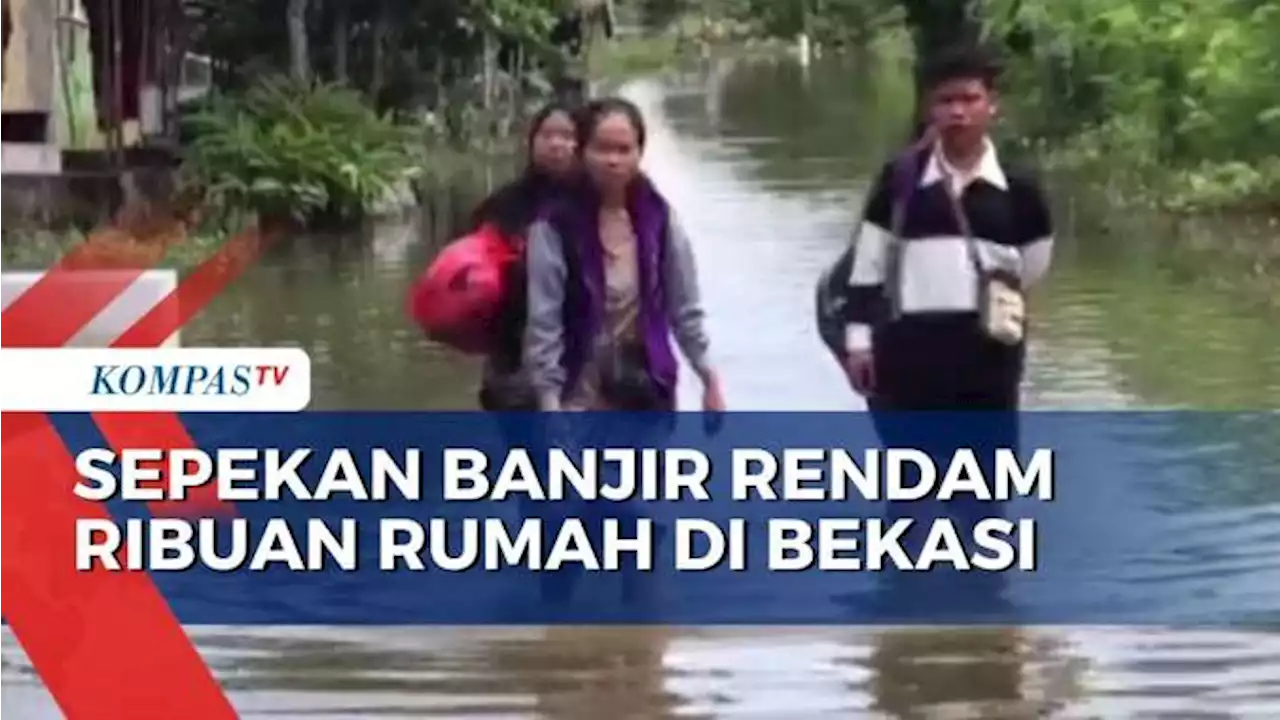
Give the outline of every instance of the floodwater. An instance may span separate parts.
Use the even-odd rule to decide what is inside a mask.
[[[520,629],[192,629],[200,647],[244,717],[647,718],[1280,718],[1280,636],[1264,633],[1064,627],[1028,629]],[[715,63],[689,75],[632,82],[623,91],[642,106],[650,123],[646,165],[695,237],[716,354],[733,408],[833,410],[860,407],[812,332],[813,279],[845,241],[869,173],[902,132],[903,88],[858,78],[841,67]],[[1077,409],[1173,407],[1280,408],[1280,319],[1204,278],[1217,268],[1188,258],[1149,225],[1092,211],[1087,188],[1055,187],[1061,242],[1052,280],[1036,297],[1028,405]],[[424,343],[402,317],[403,289],[474,198],[475,187],[433,196],[422,217],[380,232],[371,244],[298,249],[253,271],[184,335],[185,344],[248,345],[300,344],[312,354],[317,408],[462,408],[474,406],[474,365]],[[1274,469],[1200,489],[1223,528],[1250,523],[1233,559],[1233,573],[1274,566],[1280,544],[1280,507]],[[15,718],[57,716],[16,643],[5,635],[3,707]],[[686,385],[684,403],[692,407],[695,389]]]

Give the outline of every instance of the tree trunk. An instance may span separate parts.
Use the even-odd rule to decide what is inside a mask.
[[[311,78],[306,17],[309,0],[289,0],[287,7],[287,19],[291,64],[291,72],[295,80],[304,83],[309,83]]]
[[[953,45],[977,43],[981,38],[980,0],[901,0],[906,14],[906,22],[911,31],[916,59],[916,79],[918,91],[922,78],[922,70],[939,52]]]
[[[332,39],[334,46],[333,74],[335,81],[345,84],[349,82],[349,67],[350,11],[349,0],[331,0],[334,4]]]
[[[373,30],[372,75],[370,85],[370,96],[376,99],[381,93],[387,79],[387,40],[390,33],[390,3],[386,0],[379,0]]]
[[[511,132],[513,128],[517,128],[523,120],[523,116],[525,101],[524,91],[526,58],[523,44],[518,44],[515,49],[515,58],[512,81],[509,86],[507,132]]]
[[[495,94],[497,79],[497,42],[492,32],[487,31],[483,33],[482,46],[482,107],[488,117],[494,108]]]

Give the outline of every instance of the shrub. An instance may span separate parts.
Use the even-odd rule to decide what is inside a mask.
[[[193,136],[186,162],[187,178],[205,191],[215,207],[225,211],[253,211],[265,220],[290,220],[300,223],[347,223],[359,220],[382,200],[421,171],[421,132],[375,113],[357,92],[337,85],[303,86],[288,80],[270,77],[238,96],[215,96],[187,119]]]

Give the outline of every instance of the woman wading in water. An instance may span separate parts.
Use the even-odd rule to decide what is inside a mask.
[[[522,174],[487,197],[474,211],[472,217],[472,231],[487,223],[492,223],[509,243],[518,246],[525,243],[531,224],[559,198],[576,169],[576,128],[571,108],[567,105],[552,102],[537,112],[530,123],[526,145],[527,163]],[[515,262],[507,279],[511,289],[497,319],[495,346],[485,361],[479,400],[482,409],[494,411],[530,411],[538,409],[537,399],[523,366],[522,347],[526,314],[526,263]]]
[[[639,168],[647,133],[640,111],[626,100],[611,98],[592,102],[583,109],[578,121],[578,150],[584,171],[578,183],[544,219],[531,227],[528,254],[528,319],[525,337],[525,360],[541,411],[675,411],[678,366],[671,342],[673,336],[703,386],[702,409],[717,413],[725,408],[719,379],[708,358],[708,342],[692,247],[668,203]],[[615,517],[627,526],[623,532],[631,538],[648,527],[652,546],[661,545],[665,530],[638,518],[643,514],[625,504],[605,503],[611,509],[600,512],[601,504],[589,502],[573,515],[586,521],[597,553],[603,548],[604,517]],[[571,593],[581,568],[570,566],[543,576],[543,598],[563,600]],[[623,435],[610,443],[593,442],[589,445],[636,444],[654,429],[646,421],[635,422],[632,415],[617,415]],[[627,604],[644,598],[644,574],[624,565],[622,595]],[[591,435],[611,435],[614,423],[593,423]]]
[[[625,99],[609,98],[592,102],[583,109],[578,125],[578,145],[585,176],[545,218],[531,227],[528,254],[528,319],[525,338],[525,361],[542,410],[675,410],[678,366],[671,342],[673,336],[703,386],[703,410],[720,411],[725,408],[719,379],[708,358],[709,345],[692,248],[670,205],[638,167],[647,134],[639,109]]]

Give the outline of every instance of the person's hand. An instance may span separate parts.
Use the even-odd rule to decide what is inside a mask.
[[[702,402],[704,431],[709,435],[715,435],[720,431],[724,419],[722,414],[726,411],[726,405],[718,375],[713,371],[709,371],[703,381],[704,388]]]
[[[726,407],[720,382],[718,376],[714,372],[709,373],[704,383],[702,405],[704,412],[720,413],[725,411]]]
[[[863,397],[871,395],[875,389],[874,357],[870,350],[849,352],[842,360],[842,365],[847,378],[853,390]]]

